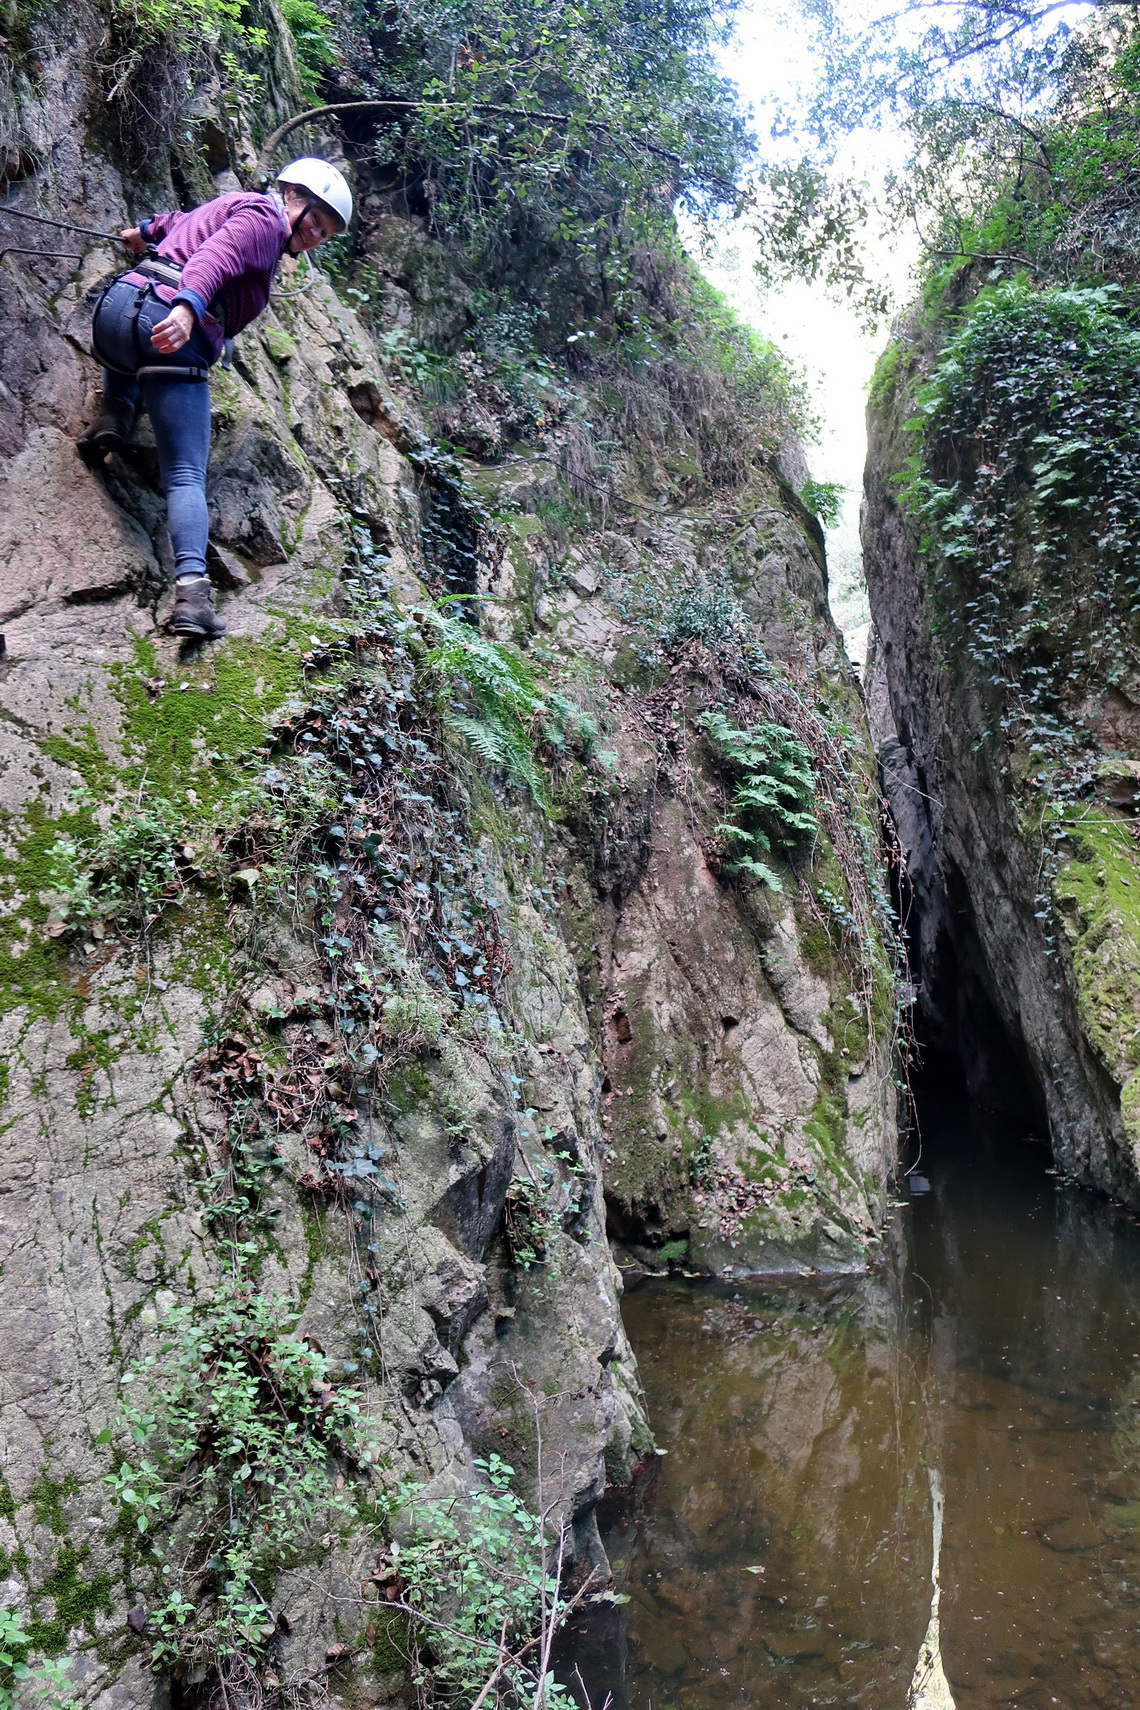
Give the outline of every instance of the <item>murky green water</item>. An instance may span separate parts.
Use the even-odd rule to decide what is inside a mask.
[[[905,1707],[931,1613],[932,1469],[944,1489],[945,1517],[940,1563],[942,1665],[957,1707],[1140,1707],[1140,1232],[1132,1218],[1047,1176],[1045,1151],[966,1113],[929,1119],[920,1171],[931,1187],[900,1213],[897,1264],[867,1280],[721,1286],[676,1281],[647,1283],[627,1293],[626,1322],[639,1357],[662,1457],[603,1535],[628,1604],[576,1625],[560,1673],[578,1664],[596,1710],[610,1691],[618,1710],[701,1710],[708,1705]]]

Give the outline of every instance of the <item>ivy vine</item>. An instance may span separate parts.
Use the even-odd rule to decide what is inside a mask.
[[[1082,727],[1076,709],[1091,691],[1119,683],[1136,667],[1135,622],[1140,609],[1140,400],[1133,377],[1140,362],[1140,337],[1117,286],[1039,291],[1024,276],[980,293],[918,396],[919,449],[907,464],[903,497],[924,530],[923,549],[932,558],[937,620],[952,662],[982,687],[994,712],[989,735],[1025,742],[1030,753],[1078,787],[1088,782],[1092,734]]]

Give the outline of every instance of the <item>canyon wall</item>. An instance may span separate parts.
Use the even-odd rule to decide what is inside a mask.
[[[1075,531],[1056,553],[1033,532],[1047,490],[1043,449],[1055,431],[1046,397],[1034,422],[1041,435],[1035,460],[1019,464],[995,433],[950,443],[939,417],[915,403],[978,292],[980,277],[963,266],[941,305],[905,316],[879,369],[871,401],[863,540],[875,632],[869,688],[886,789],[907,857],[912,960],[922,1031],[931,1049],[961,1054],[975,1092],[994,1103],[1009,1102],[1032,1127],[1046,1128],[1061,1173],[1133,1203],[1138,1199],[1137,997],[1140,962],[1140,869],[1134,832],[1140,682],[1126,599],[1099,591],[1097,550],[1079,530],[1103,503],[1098,495],[1068,511]],[[931,480],[957,480],[968,530],[981,531],[983,481],[1011,496],[1011,558],[983,545],[954,559],[905,495],[907,473],[924,454]],[[1046,314],[1048,293],[1034,297],[993,314]],[[1006,370],[995,362],[990,369],[994,390],[1009,386]]]
[[[129,453],[90,470],[75,453],[99,386],[87,339],[93,300],[122,264],[112,244],[7,219],[4,241],[39,251],[0,262],[4,349],[0,412],[0,721],[1,1251],[0,1533],[4,1596],[42,1655],[63,1656],[76,1697],[100,1710],[190,1702],[217,1683],[206,1667],[152,1666],[155,1567],[105,1482],[131,1448],[118,1423],[124,1376],[161,1347],[169,1317],[264,1298],[370,1420],[379,1483],[409,1474],[437,1494],[473,1488],[492,1454],[510,1462],[524,1500],[570,1518],[580,1571],[600,1560],[592,1505],[653,1449],[619,1308],[621,1264],[660,1270],[857,1269],[875,1256],[894,1144],[893,977],[885,916],[858,912],[867,886],[881,893],[873,764],[860,693],[827,610],[822,534],[789,479],[791,447],[732,460],[734,426],[716,374],[619,382],[599,365],[534,363],[521,402],[462,342],[481,312],[463,268],[377,185],[364,159],[348,163],[362,204],[355,253],[333,277],[286,265],[271,307],[212,378],[211,565],[228,636],[200,649],[167,636],[170,550],[148,425]],[[5,94],[9,205],[107,232],[151,209],[235,186],[254,143],[209,93],[174,158],[129,171],[90,95],[103,15],[81,2],[62,34],[39,12]],[[406,1692],[403,1663],[377,1637],[372,1569],[384,1529],[364,1509],[270,1591],[280,1630],[260,1646],[259,1702],[382,1702]],[[700,721],[718,707],[743,724],[796,721],[830,790],[818,834],[773,855],[780,889],[735,871],[723,829],[734,781]],[[265,127],[301,103],[287,35],[267,8]],[[433,400],[423,351],[451,352],[450,388]],[[439,600],[480,596],[478,630]],[[648,267],[645,312],[668,318]]]

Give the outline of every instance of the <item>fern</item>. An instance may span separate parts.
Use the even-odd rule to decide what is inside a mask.
[[[544,697],[524,660],[511,649],[480,634],[472,625],[440,606],[421,607],[419,614],[438,638],[427,654],[426,665],[453,686],[465,705],[449,714],[448,725],[465,739],[475,756],[489,764],[502,767],[515,782],[526,788],[541,807],[547,805],[543,781],[534,753],[538,740],[562,750],[572,738],[589,748],[596,734],[593,724],[568,698],[558,695]]]
[[[504,767],[516,781],[526,786],[537,801],[543,800],[542,782],[528,740],[499,719],[480,719],[454,714],[449,721],[451,728],[464,736],[475,755],[491,764]]]
[[[816,774],[810,750],[784,725],[768,722],[743,730],[733,726],[722,712],[705,713],[702,721],[722,765],[737,779],[731,802],[732,819],[717,825],[716,831],[730,841],[744,846],[737,859],[726,870],[731,873],[746,872],[772,890],[781,891],[782,883],[772,867],[758,855],[771,855],[775,848],[791,848],[799,836],[814,834],[819,826],[814,810]]]
[[[771,867],[751,856],[743,855],[730,870],[734,872],[743,871],[748,873],[773,891],[782,892],[783,888],[782,881]]]

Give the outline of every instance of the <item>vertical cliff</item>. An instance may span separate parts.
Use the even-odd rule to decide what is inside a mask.
[[[1123,366],[1134,336],[1113,297],[1090,287],[1040,288],[1023,279],[980,291],[977,270],[962,267],[933,312],[915,313],[901,324],[879,370],[870,409],[864,544],[877,640],[876,665],[889,691],[890,717],[879,732],[884,776],[907,853],[915,907],[915,972],[928,1039],[962,1052],[977,1086],[990,1096],[1009,1096],[994,1077],[1006,1045],[1013,1047],[1063,1172],[1128,1200],[1137,1200],[1136,1084],[1140,918],[1132,893],[1140,883],[1134,828],[1139,690],[1135,637],[1131,466],[1134,406]]]
[[[792,427],[778,364],[715,306],[677,250],[641,256],[631,291],[662,349],[626,366],[574,354],[589,314],[562,326],[558,359],[534,343],[535,313],[488,314],[471,275],[361,151],[352,164],[362,217],[332,276],[287,266],[270,310],[212,379],[211,564],[229,634],[214,648],[183,647],[165,634],[169,548],[147,427],[129,454],[88,470],[73,449],[98,385],[87,342],[92,301],[118,265],[111,244],[29,222],[0,268],[5,327],[0,524],[2,911],[0,1550],[24,1656],[63,1658],[75,1694],[98,1708],[176,1702],[380,1702],[403,1695],[417,1650],[383,1612],[402,1584],[389,1548],[395,1485],[410,1477],[424,1503],[493,1488],[500,1456],[523,1503],[571,1524],[567,1559],[602,1569],[592,1505],[652,1448],[607,1233],[639,1264],[709,1269],[862,1266],[874,1252],[893,1148],[893,970],[863,705],[828,613],[821,532],[779,462]],[[26,14],[4,99],[9,206],[97,231],[231,184],[254,160],[247,111],[205,80],[175,151],[131,153],[93,102],[92,72],[110,52],[105,16],[81,5],[61,33],[46,10]],[[294,39],[268,7],[250,52],[263,80],[259,135],[301,101]],[[269,1465],[300,1495],[275,1536]],[[663,349],[686,316],[705,344]]]

